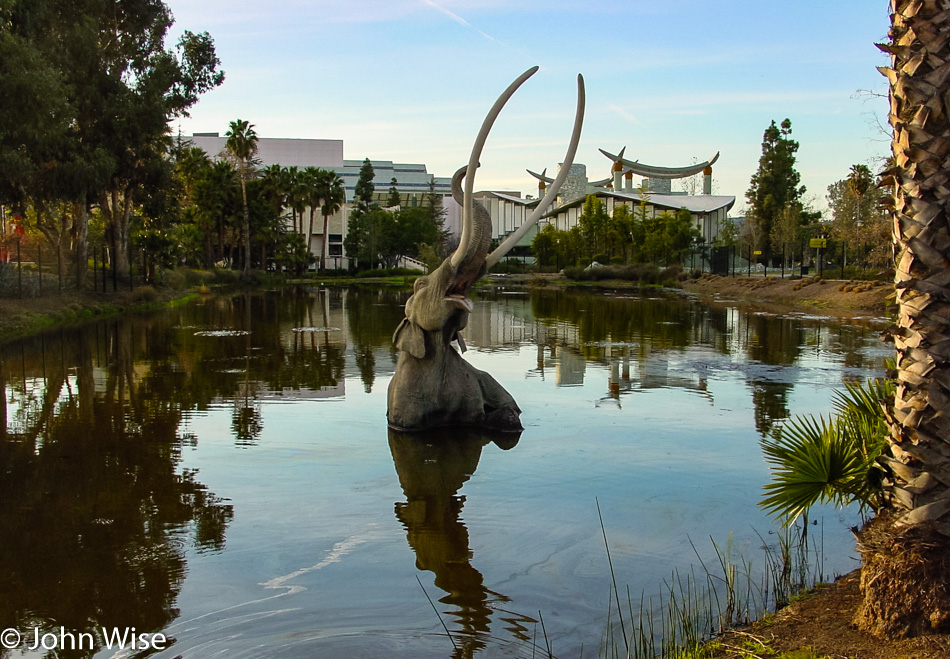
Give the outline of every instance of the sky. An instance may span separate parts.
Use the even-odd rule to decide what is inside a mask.
[[[168,38],[171,46],[184,30],[211,33],[226,76],[223,85],[208,93],[172,128],[183,133],[226,131],[232,119],[250,120],[260,137],[343,139],[345,159],[424,163],[431,174],[447,176],[466,163],[480,125],[495,99],[518,75],[535,64],[541,68],[508,102],[488,138],[474,188],[537,194],[537,182],[525,170],[554,174],[566,151],[574,119],[578,73],[585,78],[587,100],[584,128],[575,162],[585,164],[590,181],[609,177],[611,164],[599,148],[653,165],[679,167],[720,155],[714,169],[714,193],[737,197],[733,215],[742,211],[750,179],[757,169],[763,133],[772,121],[792,120],[792,138],[801,143],[796,162],[811,206],[826,209],[827,185],[846,177],[852,164],[868,164],[875,172],[888,152],[886,80],[876,69],[889,61],[873,44],[886,40],[888,25],[887,0],[799,0],[789,3],[753,0],[277,0],[165,0],[176,19]]]

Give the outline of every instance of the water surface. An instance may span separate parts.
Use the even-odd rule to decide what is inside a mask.
[[[710,537],[761,565],[761,539],[775,525],[756,507],[768,475],[757,441],[791,414],[830,411],[830,392],[842,382],[880,374],[888,350],[876,340],[880,324],[870,320],[839,322],[806,315],[777,316],[660,294],[611,296],[568,291],[500,291],[480,298],[466,331],[467,359],[496,376],[523,408],[521,438],[491,436],[474,430],[401,435],[386,429],[386,389],[397,359],[391,341],[407,292],[290,288],[266,293],[213,297],[155,314],[115,319],[0,347],[0,383],[5,393],[0,430],[0,627],[83,632],[116,627],[164,633],[174,641],[157,657],[368,657],[533,656],[531,641],[541,642],[540,617],[556,656],[592,656],[604,633],[611,582],[596,505],[599,500],[617,579],[634,594],[657,594],[673,571],[697,564],[691,539],[705,561],[714,560]],[[858,520],[856,511],[822,512],[826,574],[842,573],[858,566],[848,528]],[[99,645],[59,656],[119,656]],[[18,649],[0,656],[43,656]],[[457,638],[454,650],[440,622]]]

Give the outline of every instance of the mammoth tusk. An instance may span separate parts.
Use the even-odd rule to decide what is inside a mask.
[[[474,144],[466,171],[462,213],[462,228],[459,246],[450,258],[453,267],[458,267],[469,250],[472,237],[472,213],[474,185],[474,173],[478,165],[481,154],[489,132],[496,118],[506,103],[518,88],[540,68],[535,66],[523,73],[500,95],[486,116]]]
[[[486,269],[490,268],[495,264],[517,244],[544,213],[550,205],[556,198],[557,193],[569,174],[579,142],[584,117],[586,97],[583,76],[578,74],[577,80],[578,88],[577,106],[572,136],[561,168],[555,180],[535,209],[520,227],[497,247],[486,259]]]

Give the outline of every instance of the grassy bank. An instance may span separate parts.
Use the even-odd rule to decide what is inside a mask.
[[[104,294],[74,291],[45,295],[41,297],[21,299],[15,298],[0,298],[0,344],[45,331],[73,326],[129,312],[143,312],[184,303],[198,296],[195,291],[174,291],[167,289],[157,291],[147,285],[131,291]]]

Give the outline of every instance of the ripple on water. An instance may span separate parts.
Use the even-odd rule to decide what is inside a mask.
[[[216,337],[248,336],[251,332],[244,330],[204,330],[202,331],[198,331],[194,333],[195,336]]]

